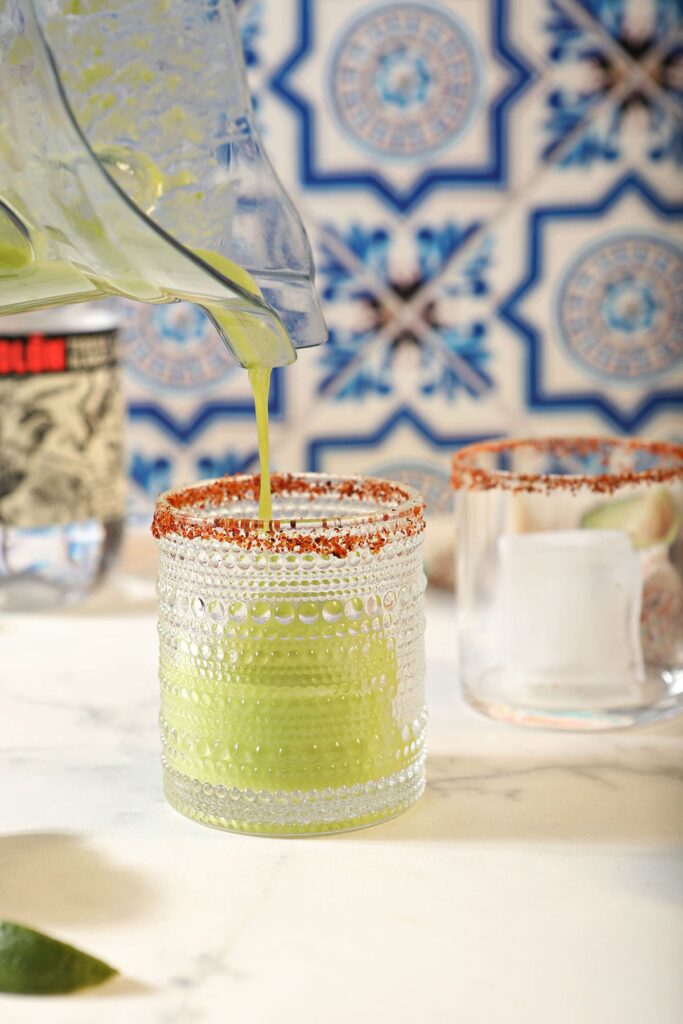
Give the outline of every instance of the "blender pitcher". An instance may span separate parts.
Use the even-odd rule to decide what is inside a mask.
[[[230,0],[36,0],[0,0],[0,315],[116,295],[153,303],[184,299],[200,305],[213,320],[238,362],[245,367],[286,365],[296,358],[295,348],[323,343],[326,331],[314,285],[312,256],[303,225],[275,174],[258,135],[249,98],[236,14]]]

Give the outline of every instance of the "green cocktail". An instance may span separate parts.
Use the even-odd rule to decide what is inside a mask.
[[[423,576],[421,562],[422,507],[419,498],[407,488],[376,481],[346,481],[324,477],[272,477],[275,520],[268,532],[258,526],[258,478],[230,478],[161,497],[154,523],[160,547],[160,664],[165,780],[169,801],[185,814],[212,825],[241,831],[292,834],[358,827],[397,814],[416,800],[424,785],[424,741]]]

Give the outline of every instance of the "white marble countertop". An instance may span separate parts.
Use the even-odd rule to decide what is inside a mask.
[[[165,805],[161,791],[157,734],[156,634],[149,582],[120,576],[81,609],[41,617],[5,616],[0,622],[1,734],[0,917],[22,921],[70,941],[117,966],[123,975],[97,990],[58,999],[0,997],[2,1023],[264,1024],[363,1022],[476,1024],[678,1024],[683,1014],[683,720],[631,732],[587,736],[533,732],[489,722],[463,706],[457,692],[452,655],[453,615],[450,600],[429,598],[428,681],[431,716],[428,791],[418,806],[402,818],[365,831],[320,839],[278,840],[223,834],[186,821]]]

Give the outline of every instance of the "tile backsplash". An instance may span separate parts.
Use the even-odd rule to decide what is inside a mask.
[[[257,117],[273,163],[302,214],[313,247],[330,340],[324,348],[301,351],[296,367],[276,374],[271,400],[275,468],[378,473],[413,481],[425,492],[435,523],[450,510],[449,455],[463,443],[500,434],[630,433],[683,440],[683,5],[680,0],[441,0],[437,3],[353,0],[243,0],[238,4]],[[130,416],[131,518],[147,522],[158,490],[196,478],[256,467],[256,438],[246,373],[236,368],[203,315],[187,306],[126,306],[124,332]]]

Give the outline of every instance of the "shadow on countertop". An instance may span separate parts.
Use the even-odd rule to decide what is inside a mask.
[[[114,863],[95,847],[87,837],[74,833],[33,832],[0,836],[0,918],[13,920],[41,929],[49,929],[55,926],[119,922],[144,915],[156,899],[154,881],[147,878],[133,868]]]
[[[405,814],[382,825],[338,837],[346,841],[561,842],[656,845],[667,849],[683,844],[683,765],[679,746],[656,757],[651,750],[620,751],[604,757],[540,759],[517,756],[436,755],[429,757],[427,789],[419,803]]]

